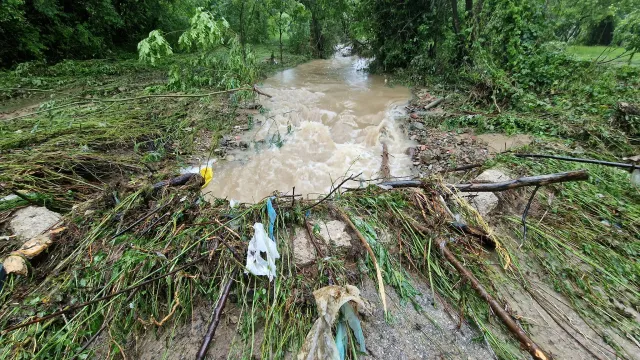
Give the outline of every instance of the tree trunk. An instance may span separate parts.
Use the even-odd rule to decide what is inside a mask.
[[[473,11],[473,0],[465,0],[465,15],[468,22],[471,19]]]
[[[457,0],[450,0],[451,5],[452,9],[452,15],[454,34],[455,32],[455,34],[457,38],[460,32],[460,22],[458,12],[458,7]]]
[[[461,29],[460,20],[458,12],[458,5],[457,0],[451,0],[453,27],[455,35],[456,41],[456,50],[457,48],[456,62],[459,64],[463,62],[465,53],[464,48],[464,41],[463,36],[461,33]]]
[[[243,61],[247,60],[246,59],[246,37],[245,32],[244,15],[245,1],[242,1],[240,9],[239,19],[240,23],[240,40],[242,48]]]
[[[282,38],[283,30],[282,17],[283,13],[281,10],[280,13],[279,18],[280,16],[279,23],[279,37],[280,57],[280,62],[282,65],[283,61],[283,47]]]

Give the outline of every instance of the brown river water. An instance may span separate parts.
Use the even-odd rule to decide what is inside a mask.
[[[250,144],[249,150],[230,152],[226,159],[215,163],[213,179],[203,191],[206,196],[254,203],[277,191],[290,194],[295,186],[295,193],[312,198],[329,191],[332,184],[342,177],[362,172],[361,179],[372,179],[380,176],[383,142],[387,143],[391,176],[407,176],[411,174],[411,159],[405,152],[410,143],[395,120],[405,114],[404,108],[412,95],[407,87],[388,87],[383,77],[366,73],[365,60],[337,55],[331,59],[315,60],[281,72],[267,79],[260,87],[264,92],[270,94],[272,98],[261,96],[260,103],[265,110],[253,117],[254,127],[241,138]],[[344,186],[359,186],[357,181]]]

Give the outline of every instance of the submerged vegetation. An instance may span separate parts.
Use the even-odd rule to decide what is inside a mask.
[[[265,76],[315,57],[330,57],[338,43],[349,44],[354,52],[373,58],[369,71],[384,73],[394,82],[422,88],[445,99],[442,113],[421,113],[412,118],[433,130],[531,134],[535,140],[523,150],[613,161],[639,154],[640,114],[623,110],[640,104],[639,31],[638,1],[456,1],[238,0],[166,2],[137,2],[98,0],[81,3],[5,1],[0,6],[0,65],[8,68],[0,74],[0,198],[0,235],[12,235],[5,229],[15,211],[32,204],[65,214],[63,228],[48,251],[29,261],[29,276],[7,275],[0,293],[0,358],[121,358],[140,354],[138,336],[160,338],[171,344],[183,324],[192,322],[198,310],[213,308],[228,281],[233,280],[231,302],[237,316],[227,358],[284,358],[296,353],[317,316],[312,292],[326,285],[358,284],[365,277],[381,281],[407,305],[417,307],[418,282],[428,283],[434,307],[443,307],[454,321],[469,322],[498,359],[521,359],[527,355],[493,311],[442,253],[443,243],[526,332],[544,326],[508,307],[522,302],[546,314],[564,330],[561,339],[573,338],[585,355],[597,358],[633,358],[640,340],[640,264],[640,191],[623,169],[550,160],[524,159],[506,151],[460,177],[446,174],[448,182],[465,182],[484,169],[498,168],[515,177],[588,169],[589,181],[551,185],[534,190],[510,190],[499,195],[503,209],[489,225],[459,194],[451,191],[440,174],[423,179],[420,189],[387,189],[371,186],[335,194],[319,204],[282,194],[273,195],[277,216],[274,235],[280,255],[276,281],[243,274],[245,253],[256,222],[270,223],[266,200],[232,207],[226,200],[205,201],[198,182],[155,190],[151,184],[173,177],[183,167],[206,162],[222,140],[237,127],[253,126],[243,110],[255,105],[256,85]],[[308,236],[320,238],[318,221],[339,218],[344,212],[377,258],[373,262],[365,246],[354,246],[346,254],[331,246],[308,266],[295,265],[292,241],[296,230],[310,227]],[[481,230],[492,246],[450,227],[455,219]],[[12,238],[1,236],[2,256],[20,247]],[[360,358],[352,331],[348,331],[348,358]],[[521,216],[530,205],[525,236]],[[62,315],[37,321],[60,310]],[[190,342],[201,342],[204,332]]]

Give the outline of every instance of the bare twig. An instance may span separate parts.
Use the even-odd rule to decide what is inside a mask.
[[[543,360],[552,359],[538,345],[534,343],[513,319],[503,308],[484,288],[472,273],[468,270],[458,261],[450,250],[446,247],[446,241],[440,241],[440,248],[443,255],[456,269],[463,278],[468,281],[477,294],[487,302],[493,311],[502,321],[510,331],[520,342],[522,347],[528,351],[536,360]]]
[[[533,191],[527,203],[522,216],[523,234],[523,238],[522,242],[519,246],[519,248],[523,246],[526,240],[527,231],[526,220],[531,204],[540,186],[536,186]]]
[[[317,253],[320,258],[325,258],[324,253],[319,245],[316,240],[316,238],[313,232],[310,224],[307,218],[304,219],[306,229],[313,246],[316,250]]]
[[[302,209],[301,211],[304,212],[311,209],[316,206],[323,202],[327,199],[342,186],[342,185],[351,180],[354,180],[362,174],[362,172],[354,176],[352,175],[343,180],[340,184],[332,189],[326,196],[315,203]]]
[[[479,163],[477,164],[471,164],[463,165],[453,168],[443,169],[445,170],[440,171],[440,173],[445,173],[452,172],[463,171],[472,169],[477,168],[483,166],[483,164]]]
[[[231,289],[235,276],[237,272],[237,269],[234,269],[229,279],[225,285],[221,293],[220,299],[219,299],[214,311],[212,320],[204,337],[203,342],[196,356],[196,360],[203,360],[205,357],[210,344],[215,334],[217,327],[219,324],[222,312],[226,304],[227,299]]]

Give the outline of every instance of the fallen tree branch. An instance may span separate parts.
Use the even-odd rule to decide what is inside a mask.
[[[168,273],[154,277],[141,283],[102,297],[86,302],[68,307],[67,308],[42,317],[37,317],[27,322],[17,325],[8,327],[0,331],[3,335],[7,333],[27,326],[45,321],[70,312],[75,310],[80,309],[98,302],[104,301],[119,295],[139,288],[150,283],[174,274],[207,258],[209,255],[204,255]]]
[[[621,163],[604,161],[591,159],[577,158],[540,154],[513,154],[517,157],[524,158],[543,158],[559,160],[574,162],[596,164],[606,166],[622,168],[631,171],[636,168],[639,168],[636,165],[628,163]]]
[[[538,345],[534,343],[503,308],[484,288],[472,273],[468,270],[457,260],[453,254],[447,247],[445,241],[441,241],[439,245],[443,255],[456,269],[462,278],[469,282],[471,286],[477,293],[477,294],[487,302],[495,314],[499,317],[509,330],[520,342],[522,347],[528,351],[536,360],[545,360],[552,359]]]
[[[353,223],[347,214],[337,208],[333,208],[346,224],[350,225],[349,226],[355,233],[367,251],[373,263],[376,270],[379,292],[383,306],[385,317],[387,314],[386,294],[381,272],[380,268],[374,253],[367,241],[362,234],[358,229]]]
[[[576,181],[583,181],[588,180],[589,176],[587,170],[574,171],[527,177],[510,180],[502,182],[490,183],[447,184],[449,188],[457,190],[461,192],[491,192],[502,191],[529,186],[540,186],[557,183]],[[421,187],[423,184],[421,180],[406,180],[404,181],[398,181],[384,182],[379,185],[395,188],[402,188]]]
[[[196,360],[203,360],[205,357],[210,344],[215,334],[217,328],[219,324],[222,312],[226,304],[227,299],[231,289],[235,276],[237,272],[237,268],[233,270],[233,271],[229,279],[222,290],[220,298],[214,310],[213,316],[212,320],[204,337],[203,342],[197,354]]]
[[[445,100],[444,96],[443,98],[439,98],[433,101],[425,106],[424,105],[424,110],[428,110],[432,108],[437,106]]]
[[[272,98],[272,96],[258,89],[256,85],[254,85],[252,90],[257,93],[261,95],[265,96],[269,98]]]
[[[323,202],[327,199],[343,185],[347,182],[351,180],[354,180],[362,174],[362,172],[354,176],[352,175],[343,180],[338,186],[334,187],[332,191],[323,198],[318,201],[315,203],[302,209],[301,212],[306,212],[306,211],[311,209]]]

